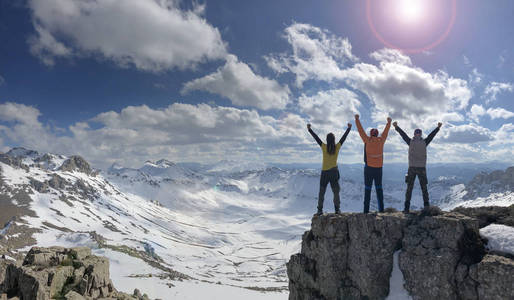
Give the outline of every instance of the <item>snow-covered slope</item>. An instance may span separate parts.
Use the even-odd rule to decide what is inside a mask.
[[[469,207],[486,206],[509,206],[514,204],[514,167],[510,167],[505,170],[497,170],[489,173],[485,172],[481,172],[473,177],[471,181],[465,184],[459,184],[452,186],[451,190],[445,197],[441,199],[441,208],[449,210],[459,206]]]
[[[81,157],[68,157],[16,148],[5,154],[0,154],[0,196],[4,195],[0,204],[0,221],[7,224],[0,232],[5,238],[0,240],[14,248],[34,242],[42,246],[57,245],[87,245],[96,249],[95,253],[109,257],[115,283],[130,292],[136,284],[151,296],[166,299],[169,293],[184,299],[193,295],[188,289],[197,285],[196,293],[208,295],[214,299],[285,299],[287,286],[285,264],[291,254],[299,251],[301,236],[309,227],[312,214],[316,209],[319,184],[319,170],[307,169],[286,169],[259,165],[245,166],[232,162],[224,162],[214,165],[191,169],[166,160],[148,161],[139,169],[115,165],[103,172],[92,169]],[[471,189],[451,174],[431,180],[429,187],[432,203],[449,207],[478,199],[465,199]],[[342,182],[341,199],[343,211],[362,211],[363,179],[343,166],[341,170]],[[385,207],[403,208],[405,183],[384,178]],[[422,203],[420,190],[417,185],[413,193],[412,208],[418,208]],[[333,211],[332,194],[329,188],[325,200],[325,211]],[[484,179],[472,187],[479,190],[482,184],[497,187]],[[371,203],[372,209],[377,209],[374,192]],[[511,192],[502,200],[512,203]],[[190,278],[183,283],[176,282],[180,278]],[[223,290],[230,291],[232,296],[224,295]]]

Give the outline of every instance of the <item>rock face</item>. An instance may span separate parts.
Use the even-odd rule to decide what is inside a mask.
[[[464,198],[467,199],[474,199],[478,197],[483,197],[489,195],[490,191],[501,192],[514,192],[514,166],[506,169],[505,171],[501,170],[497,170],[490,173],[483,172],[474,176],[474,178],[466,185],[466,189],[467,193]]]
[[[289,280],[290,299],[385,299],[389,293],[389,282],[393,266],[393,254],[399,250],[399,267],[404,277],[404,287],[414,299],[514,299],[514,262],[511,258],[488,254],[480,237],[478,231],[482,224],[479,219],[454,212],[442,212],[434,209],[427,212],[404,215],[397,212],[374,214],[348,213],[339,215],[327,214],[312,219],[312,228],[303,235],[301,253],[293,255],[287,265]],[[467,211],[468,215],[474,215],[471,211]]]
[[[84,173],[90,175],[94,175],[94,173],[91,167],[87,161],[83,158],[80,156],[71,156],[70,158],[65,161],[59,169],[59,170],[64,171],[76,171]]]
[[[100,298],[119,299],[147,299],[147,297],[140,297],[132,296],[116,291],[109,277],[109,261],[105,258],[92,255],[90,248],[80,247],[68,249],[61,247],[42,248],[38,247],[33,247],[26,256],[21,266],[14,264],[9,264],[6,269],[4,279],[0,286],[0,294],[4,293],[8,298],[33,300],[62,299],[96,299]]]

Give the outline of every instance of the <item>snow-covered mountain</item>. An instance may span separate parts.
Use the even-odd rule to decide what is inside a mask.
[[[84,159],[15,148],[0,156],[0,223],[6,224],[0,232],[0,245],[25,251],[30,244],[72,246],[85,245],[94,248],[95,254],[107,256],[112,262],[111,271],[115,285],[130,292],[137,286],[154,298],[169,299],[170,294],[181,299],[195,299],[208,294],[210,298],[259,299],[285,299],[287,295],[287,277],[284,266],[290,255],[299,251],[301,236],[309,227],[312,214],[316,209],[319,184],[319,170],[284,168],[223,162],[215,165],[190,167],[165,160],[145,162],[141,168],[126,168],[115,164],[105,171],[93,170]],[[465,195],[483,195],[483,191],[503,187],[503,179],[513,174],[509,168],[505,175],[493,174],[494,180],[485,175],[467,185],[457,174],[449,171],[431,181],[429,186],[432,204],[449,206],[470,200]],[[341,168],[342,182],[341,200],[343,211],[362,211],[363,193],[362,168],[354,167]],[[384,179],[385,207],[402,208],[406,184],[397,180],[399,176]],[[421,193],[416,186],[411,203],[414,209],[422,204]],[[325,211],[333,211],[332,194],[328,188],[325,203]],[[512,193],[512,185],[500,193]],[[376,199],[371,199],[372,210],[376,207]]]
[[[508,206],[514,204],[514,167],[510,167],[505,170],[497,170],[490,172],[481,172],[475,175],[472,180],[465,184],[458,184],[451,187],[451,192],[441,199],[441,207],[445,209],[451,209],[460,206],[470,207],[483,206]]]

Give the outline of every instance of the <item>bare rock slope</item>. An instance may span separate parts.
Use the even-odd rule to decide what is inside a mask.
[[[506,208],[466,209],[444,213],[437,209],[406,215],[396,212],[377,214],[348,213],[339,215],[327,214],[312,219],[312,228],[303,235],[301,253],[293,255],[287,265],[289,280],[290,299],[384,299],[388,296],[390,288],[389,282],[393,266],[393,254],[399,250],[399,267],[404,277],[404,286],[413,299],[514,299],[514,260],[508,255],[488,253],[484,243],[479,234],[480,228],[494,222],[509,225],[514,215],[514,206]]]

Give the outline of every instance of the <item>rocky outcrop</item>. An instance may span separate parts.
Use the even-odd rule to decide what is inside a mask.
[[[80,247],[68,249],[61,247],[42,248],[34,246],[28,253],[21,265],[13,264],[7,265],[3,281],[0,286],[0,294],[4,293],[9,299],[45,300],[50,299],[77,299],[75,300],[106,298],[113,299],[149,299],[145,296],[141,296],[139,291],[132,296],[119,292],[114,287],[109,276],[109,262],[107,258],[92,255],[90,248]]]
[[[96,174],[86,160],[80,156],[71,156],[70,158],[65,161],[64,162],[59,169],[59,170],[63,171],[67,171],[71,172],[76,171],[84,173],[88,175],[96,175]]]
[[[373,214],[347,213],[339,215],[327,214],[312,219],[312,228],[303,235],[301,253],[293,255],[287,265],[287,271],[289,278],[289,299],[384,299],[388,296],[390,285],[389,281],[393,267],[393,254],[399,250],[399,266],[404,278],[404,287],[414,299],[514,299],[514,262],[511,258],[489,254],[479,234],[479,228],[487,224],[474,217],[478,212],[466,211],[469,216],[456,212],[442,212],[436,209],[431,209],[421,213],[405,214],[396,212]]]
[[[506,169],[505,171],[501,170],[497,170],[490,173],[482,172],[474,176],[474,178],[466,185],[466,189],[467,193],[464,197],[464,199],[474,199],[478,197],[484,197],[488,195],[493,191],[497,192],[514,192],[514,166],[513,166]]]

